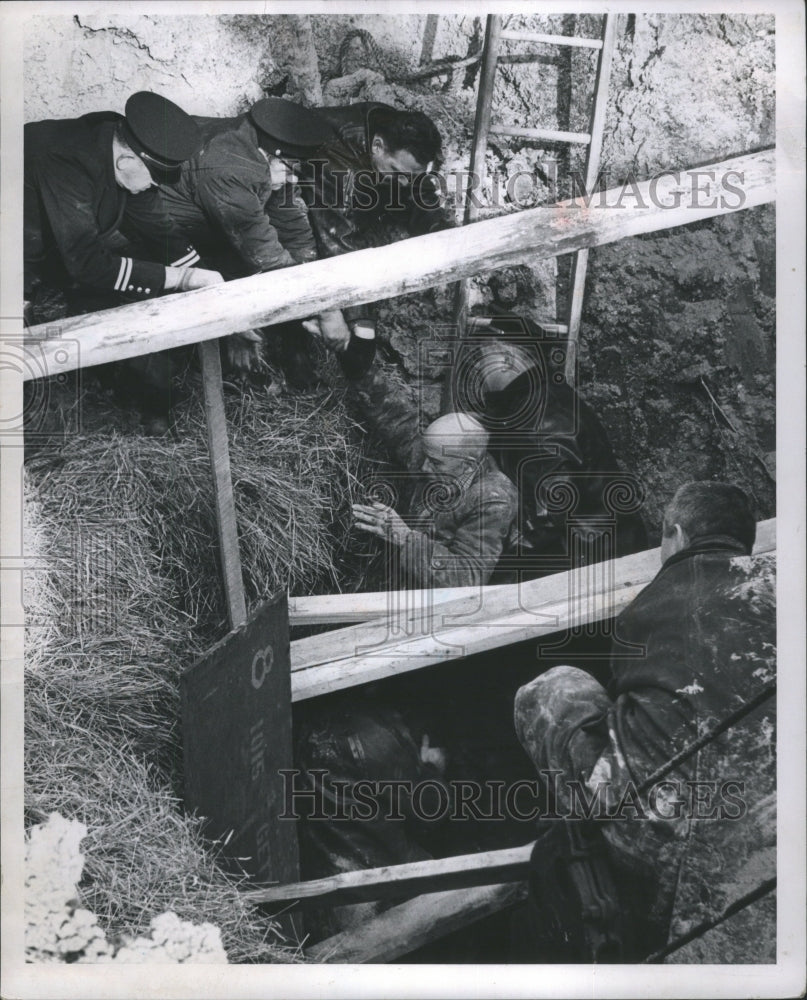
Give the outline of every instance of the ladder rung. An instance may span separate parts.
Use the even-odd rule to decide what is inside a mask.
[[[490,127],[489,133],[494,134],[559,142],[577,143],[588,144],[591,139],[590,133],[579,133],[522,127],[497,125]]]
[[[543,43],[555,45],[598,49],[602,49],[602,41],[598,39],[593,39],[577,36],[569,36],[515,31],[517,30],[503,30],[500,35],[501,40]]]

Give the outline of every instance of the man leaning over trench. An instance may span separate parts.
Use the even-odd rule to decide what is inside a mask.
[[[297,183],[298,163],[333,136],[331,125],[315,111],[279,98],[266,98],[255,103],[246,114],[230,119],[197,119],[207,142],[183,167],[178,183],[162,188],[167,209],[175,226],[197,246],[204,259],[214,264],[229,279],[273,271],[317,259],[317,246]],[[226,344],[230,364],[242,373],[259,366],[261,334],[249,331],[229,337]],[[347,349],[351,334],[339,309],[326,310],[308,324],[338,353]],[[279,329],[288,364],[293,368],[300,367],[295,341],[307,340],[299,324],[285,324]]]
[[[197,125],[182,109],[158,94],[140,91],[127,99],[124,115],[100,111],[69,120],[47,120],[24,125],[24,242],[26,321],[38,321],[37,301],[50,287],[64,290],[70,314],[105,309],[127,301],[148,299],[166,292],[199,288],[223,281],[220,273],[196,267],[200,256],[192,244],[173,227],[155,184],[177,179],[182,163],[198,149],[202,139]],[[148,423],[163,431],[172,363],[164,351],[118,364],[117,373],[125,369],[138,384],[135,394]],[[122,384],[122,392],[129,393],[132,387]]]
[[[601,829],[617,884],[628,889],[622,905],[630,914],[640,956],[660,948],[686,930],[719,914],[733,899],[775,872],[775,698],[770,698],[676,768],[643,799],[640,807],[618,808],[652,773],[744,704],[775,678],[775,555],[751,556],[756,527],[747,499],[738,487],[718,482],[691,482],[678,489],[664,514],[660,573],[617,618],[610,662],[611,681],[607,692],[589,673],[572,666],[555,666],[519,690],[515,702],[515,725],[519,739],[548,787],[554,788],[554,806],[563,816],[575,812],[570,780],[581,782],[602,808]],[[673,961],[738,962],[775,962],[775,904],[770,896],[671,957]],[[547,771],[560,772],[551,785]]]

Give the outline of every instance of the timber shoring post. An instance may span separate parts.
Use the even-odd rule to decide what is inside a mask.
[[[221,567],[230,628],[235,629],[246,621],[246,604],[239,547],[223,392],[219,340],[208,340],[198,343],[202,374],[208,445],[213,481]]]

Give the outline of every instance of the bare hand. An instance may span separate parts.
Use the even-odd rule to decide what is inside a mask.
[[[340,310],[329,310],[321,313],[315,318],[304,321],[303,325],[306,330],[322,338],[326,345],[338,352],[346,348],[350,340],[351,332]]]
[[[353,504],[353,511],[356,527],[398,545],[402,545],[411,532],[403,520],[391,507],[374,501],[371,505],[359,504]]]
[[[441,775],[445,773],[447,765],[447,754],[445,748],[435,747],[430,747],[428,734],[423,734],[422,743],[420,753],[421,761],[425,764],[432,764],[438,770]]]
[[[165,291],[179,290],[184,291],[206,287],[222,283],[224,279],[219,272],[200,268],[189,268],[166,266],[165,271]]]
[[[220,273],[215,271],[199,268],[191,268],[187,270],[189,274],[187,290],[206,287],[222,283],[224,279]]]
[[[227,337],[225,341],[225,347],[227,359],[229,366],[236,374],[245,375],[251,372],[260,370],[263,366],[262,348],[263,344],[263,337],[256,330],[249,330]]]

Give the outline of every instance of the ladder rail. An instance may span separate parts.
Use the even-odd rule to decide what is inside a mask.
[[[611,71],[616,43],[617,14],[604,14],[600,39],[515,30],[503,27],[501,15],[487,15],[470,163],[470,175],[462,224],[475,221],[479,207],[475,192],[481,191],[485,175],[485,155],[490,135],[510,136],[549,142],[587,144],[585,178],[586,192],[590,193],[598,178],[607,108]],[[491,125],[492,99],[496,72],[503,42],[528,42],[598,51],[589,132],[577,132],[522,127],[513,125]],[[588,265],[588,248],[574,253],[566,324],[554,324],[567,334],[564,372],[567,383],[574,387],[576,380],[579,334]],[[467,320],[470,278],[465,278],[456,284],[453,317],[458,337],[464,337]],[[443,410],[452,404],[452,388],[446,380],[443,396]]]
[[[606,14],[604,18],[602,44],[599,54],[595,80],[594,98],[589,129],[591,137],[587,152],[585,178],[586,194],[590,194],[598,179],[605,125],[611,71],[616,42],[616,14]],[[578,345],[589,253],[588,248],[575,252],[572,269],[565,368],[565,379],[574,388],[576,380]]]

